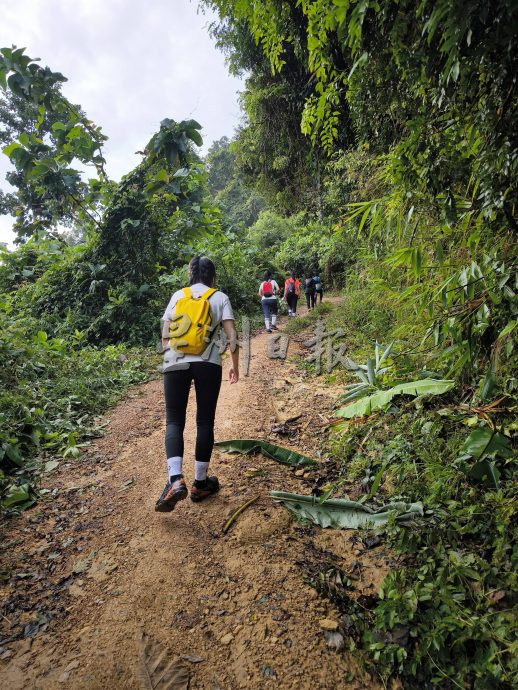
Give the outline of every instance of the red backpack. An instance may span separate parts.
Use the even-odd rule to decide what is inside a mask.
[[[267,280],[269,281],[264,281],[262,284],[262,288],[263,296],[267,298],[268,298],[273,296],[273,287],[271,281]]]

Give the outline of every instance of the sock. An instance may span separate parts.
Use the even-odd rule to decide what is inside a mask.
[[[174,456],[176,457],[168,458],[167,461],[168,475],[171,481],[173,477],[177,477],[178,475],[182,476],[182,467],[183,457]]]
[[[200,482],[204,482],[207,477],[207,473],[209,465],[209,462],[203,462],[195,461],[195,481]]]
[[[272,315],[272,325],[274,326],[276,325],[277,315],[273,314],[275,315]]]
[[[269,319],[265,319],[265,324],[267,331],[270,327],[270,321]]]

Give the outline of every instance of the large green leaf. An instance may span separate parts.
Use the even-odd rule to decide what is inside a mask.
[[[462,450],[465,454],[470,456],[477,460],[481,460],[483,457],[492,456],[511,457],[513,453],[508,440],[505,436],[498,432],[494,432],[487,427],[480,427],[471,432],[463,445]]]
[[[481,400],[487,400],[492,394],[497,382],[493,364],[491,363],[487,370],[486,375],[482,384],[481,392],[480,394]]]
[[[194,129],[188,129],[186,133],[189,139],[191,139],[195,143],[200,146],[203,145],[203,139],[200,133]]]
[[[260,440],[254,439],[251,440],[239,439],[217,442],[213,446],[222,452],[248,454],[255,452],[260,452],[272,459],[284,464],[296,467],[312,466],[317,464],[315,460],[309,457],[283,447]]]
[[[310,521],[325,528],[329,527],[337,529],[366,529],[385,524],[392,513],[397,521],[405,521],[423,515],[423,508],[421,502],[409,504],[401,502],[396,502],[374,509],[354,501],[343,499],[331,499],[321,502],[314,497],[272,490],[271,495],[274,500],[280,503],[296,516]]]
[[[17,142],[12,142],[12,143],[6,146],[2,149],[2,151],[6,156],[10,157],[13,152],[18,149],[22,148],[22,146]]]
[[[169,174],[167,170],[165,169],[160,169],[155,175],[155,180],[159,182],[168,182],[169,180]]]
[[[5,448],[5,455],[15,464],[19,466],[23,466],[24,461],[20,449],[17,445],[7,445]]]
[[[7,493],[0,502],[1,508],[8,509],[18,505],[19,509],[28,507],[34,503],[35,501],[31,493],[31,486],[27,483],[17,485],[11,485]]]
[[[496,489],[498,490],[500,486],[499,481],[500,473],[495,463],[487,459],[483,459],[475,464],[468,472],[468,476],[474,479],[493,484]]]
[[[415,396],[443,394],[454,387],[456,381],[450,380],[441,380],[428,378],[421,380],[399,384],[388,390],[384,391],[379,391],[369,396],[338,410],[335,414],[338,416],[350,419],[350,418],[369,415],[376,410],[385,408],[392,400],[396,395],[410,395]]]

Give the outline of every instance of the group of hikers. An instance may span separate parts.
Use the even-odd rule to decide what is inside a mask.
[[[164,369],[164,391],[166,414],[165,444],[167,471],[167,482],[155,506],[157,512],[172,512],[177,503],[190,495],[183,475],[184,433],[190,388],[194,385],[196,397],[196,422],[197,432],[194,450],[194,479],[190,491],[191,501],[198,503],[217,493],[220,488],[218,478],[208,472],[214,441],[214,427],[216,408],[222,381],[221,355],[219,349],[211,346],[211,341],[217,338],[219,329],[223,327],[228,343],[237,340],[233,311],[228,296],[215,288],[216,272],[214,263],[206,256],[196,256],[189,263],[189,285],[173,294],[162,318],[162,344],[164,353],[173,350],[182,354],[176,366]],[[308,275],[303,283],[291,272],[285,281],[283,296],[287,303],[289,317],[296,316],[301,287],[305,292],[308,309],[314,308],[319,294],[322,302],[322,282],[319,275]],[[267,270],[259,290],[267,333],[277,330],[278,301],[280,287]],[[239,381],[239,356],[237,348],[231,349],[231,363],[228,373],[228,382],[233,385]]]
[[[303,284],[293,273],[289,273],[285,281],[284,286],[283,298],[286,302],[288,307],[288,317],[295,317],[297,312],[297,304],[300,296],[301,288],[304,290],[308,311],[311,311],[316,305],[319,296],[321,304],[323,297],[323,291],[322,280],[318,274],[315,275],[308,273]],[[270,271],[266,270],[264,274],[264,278],[259,287],[259,294],[261,301],[265,322],[266,332],[269,333],[277,329],[276,323],[278,314],[278,298],[280,294],[280,289],[278,283],[273,279]]]

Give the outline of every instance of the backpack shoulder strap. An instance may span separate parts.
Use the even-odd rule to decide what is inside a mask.
[[[204,299],[208,299],[218,290],[215,288],[210,288],[204,292],[201,296]]]
[[[184,295],[186,298],[190,298],[192,295],[192,291],[190,287],[184,287],[183,290]]]

